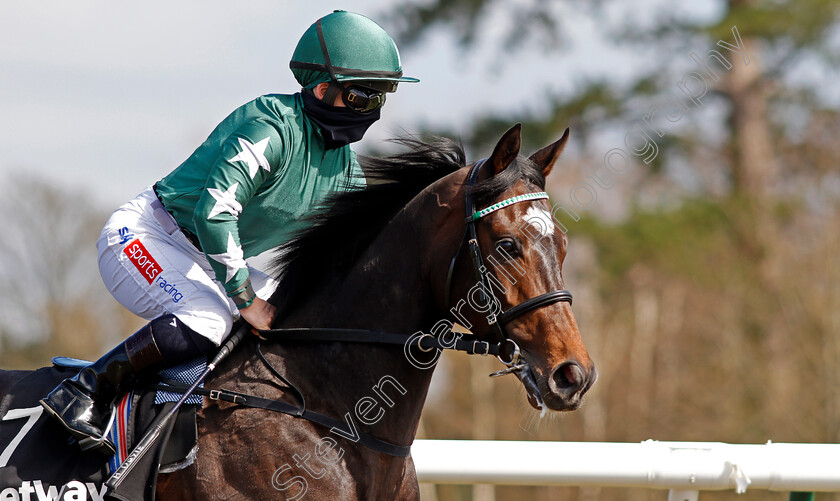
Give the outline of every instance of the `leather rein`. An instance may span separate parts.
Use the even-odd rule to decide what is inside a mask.
[[[567,290],[553,290],[527,300],[505,311],[501,311],[500,303],[493,292],[491,281],[479,246],[476,225],[480,218],[515,203],[549,198],[545,192],[530,193],[509,198],[478,211],[470,189],[477,181],[479,172],[487,159],[482,159],[472,166],[465,180],[466,193],[465,198],[466,214],[464,235],[450,263],[446,284],[446,304],[449,305],[455,265],[464,247],[468,248],[476,281],[481,284],[479,297],[483,303],[499,305],[500,314],[491,316],[489,323],[492,330],[492,340],[482,340],[471,334],[461,334],[453,341],[444,341],[427,333],[417,339],[416,346],[422,351],[449,349],[474,354],[497,356],[507,368],[492,374],[492,376],[528,371],[528,364],[522,360],[519,346],[507,334],[504,325],[533,310],[559,302],[572,303],[572,294]],[[340,430],[349,424],[307,409],[302,393],[275,369],[264,356],[258,339],[257,354],[273,375],[285,383],[295,394],[299,407],[280,400],[273,400],[228,390],[198,388],[195,392],[214,400],[221,400],[240,405],[279,412],[306,419],[330,428]],[[325,328],[280,328],[258,331],[260,335],[273,342],[291,341],[298,342],[336,342],[405,345],[410,335],[360,329]],[[356,442],[378,452],[397,457],[407,457],[410,453],[410,445],[399,445],[378,439],[357,429]],[[157,387],[173,393],[188,388],[182,383],[168,381]]]

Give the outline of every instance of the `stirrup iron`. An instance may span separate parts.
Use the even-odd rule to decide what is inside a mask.
[[[112,428],[115,418],[116,410],[116,406],[112,404],[110,413],[107,422],[108,423],[101,437],[97,438],[89,436],[78,440],[78,443],[82,451],[87,451],[93,449],[97,450],[98,452],[107,453],[108,456],[116,454],[116,449],[115,444],[112,443],[108,437]]]

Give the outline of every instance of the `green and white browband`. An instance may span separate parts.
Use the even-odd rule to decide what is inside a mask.
[[[487,215],[498,210],[518,202],[542,199],[548,199],[549,197],[546,192],[536,192],[515,196],[494,204],[486,208],[475,212],[467,222],[474,222]]]

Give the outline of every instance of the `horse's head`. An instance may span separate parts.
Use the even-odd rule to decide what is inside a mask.
[[[552,208],[543,192],[545,180],[568,140],[568,129],[561,139],[527,158],[519,156],[521,127],[517,124],[501,138],[491,156],[468,174],[459,196],[466,200],[466,211],[476,215],[468,217],[466,235],[450,267],[446,301],[454,316],[480,337],[487,339],[504,337],[502,360],[510,367],[501,373],[514,372],[522,381],[532,406],[538,409],[573,410],[580,406],[583,396],[596,380],[596,369],[584,346],[571,306],[571,294],[564,290],[562,267],[567,248],[567,238],[553,218]],[[470,246],[474,236],[478,246]]]

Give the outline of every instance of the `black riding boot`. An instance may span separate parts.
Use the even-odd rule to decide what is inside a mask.
[[[152,324],[148,324],[91,365],[81,370],[76,376],[64,380],[45,398],[39,401],[45,410],[59,422],[78,440],[83,451],[93,448],[112,456],[116,450],[113,442],[103,435],[108,423],[114,401],[133,385],[144,370],[159,366],[163,358],[152,334]]]

